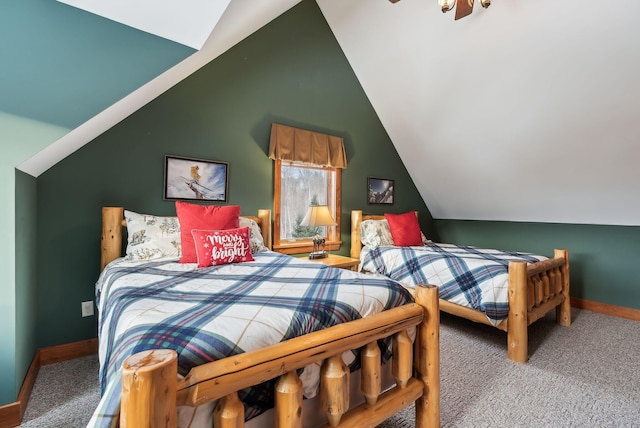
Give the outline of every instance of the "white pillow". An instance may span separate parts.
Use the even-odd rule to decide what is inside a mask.
[[[125,259],[131,261],[145,261],[168,257],[180,258],[181,254],[180,226],[177,217],[162,217],[145,214],[141,214],[125,210],[124,214],[127,224],[127,231],[128,235]]]
[[[239,228],[249,227],[250,235],[250,243],[252,255],[253,254],[269,250],[264,244],[264,242],[260,228],[257,223],[253,220],[245,217],[239,217]]]
[[[388,222],[385,218],[380,220],[365,220],[360,223],[360,232],[361,242],[363,246],[367,246],[373,248],[380,246],[391,246],[395,245],[391,234]],[[430,242],[421,231],[421,235],[423,244]]]

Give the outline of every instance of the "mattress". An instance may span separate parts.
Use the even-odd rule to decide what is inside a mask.
[[[439,287],[439,298],[485,313],[492,326],[498,325],[507,318],[509,309],[508,300],[508,266],[510,261],[524,261],[531,264],[548,258],[528,253],[506,251],[448,244],[429,242],[421,246],[402,247],[394,246],[362,247],[360,271],[378,274],[395,280],[412,289],[418,284],[431,284]]]

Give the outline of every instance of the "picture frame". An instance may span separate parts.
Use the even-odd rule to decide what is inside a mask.
[[[204,201],[227,202],[228,198],[228,163],[217,161],[166,155],[165,160],[164,189],[164,200],[189,200]]]
[[[369,204],[384,205],[392,205],[394,202],[394,180],[385,178],[373,177],[367,177],[367,199]]]

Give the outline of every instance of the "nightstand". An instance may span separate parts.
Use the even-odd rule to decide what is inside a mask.
[[[338,255],[330,254],[324,258],[314,259],[310,259],[306,256],[300,256],[299,258],[308,260],[312,262],[321,263],[329,266],[341,268],[348,270],[357,271],[360,261],[359,259],[342,256]]]

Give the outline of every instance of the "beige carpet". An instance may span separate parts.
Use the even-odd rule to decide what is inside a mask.
[[[443,427],[594,427],[640,427],[640,323],[632,321],[574,309],[572,327],[562,327],[555,325],[553,313],[529,327],[530,359],[526,364],[514,363],[506,359],[506,333],[444,314],[441,321],[441,422]],[[405,410],[380,426],[384,428],[415,427],[412,411]]]

